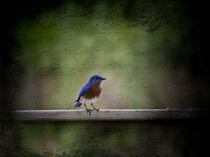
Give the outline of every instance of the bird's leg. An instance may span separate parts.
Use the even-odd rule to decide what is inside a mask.
[[[94,111],[95,109],[98,113],[100,109],[98,108],[99,109],[95,108],[95,107],[92,102],[91,105],[94,109]]]
[[[85,108],[86,108],[86,112],[90,114],[88,115],[91,115],[91,111],[93,110],[87,108],[86,104],[84,104]]]

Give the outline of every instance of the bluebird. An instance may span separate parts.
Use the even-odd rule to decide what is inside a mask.
[[[99,96],[100,96],[102,89],[100,85],[102,81],[103,80],[107,79],[99,75],[93,75],[89,80],[87,84],[82,88],[79,94],[78,99],[74,102],[77,102],[74,107],[80,107],[83,103],[86,109],[86,112],[90,114],[88,115],[91,115],[91,111],[95,110],[98,112],[101,109],[94,108],[96,107],[92,104],[95,103]],[[88,109],[86,105],[86,104],[90,104],[93,108],[93,110],[92,109]]]

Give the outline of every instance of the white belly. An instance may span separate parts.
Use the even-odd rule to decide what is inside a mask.
[[[79,101],[83,104],[89,104],[94,103],[98,100],[97,99],[96,97],[92,99],[87,99],[83,98]]]

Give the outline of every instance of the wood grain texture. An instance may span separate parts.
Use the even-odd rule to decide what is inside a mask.
[[[65,121],[91,121],[89,120],[98,121],[134,121],[161,120],[173,120],[192,119],[196,119],[205,118],[209,117],[209,110],[205,109],[102,109],[98,112],[92,112],[91,116],[90,116],[83,110],[20,110],[12,111],[18,120],[34,121],[39,120]]]

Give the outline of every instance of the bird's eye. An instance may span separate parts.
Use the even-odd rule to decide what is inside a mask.
[[[98,77],[96,77],[96,80],[98,80]]]

